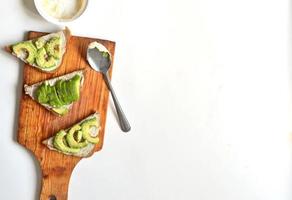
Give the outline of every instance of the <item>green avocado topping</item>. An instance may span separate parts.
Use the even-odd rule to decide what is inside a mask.
[[[34,43],[37,49],[39,49],[43,47],[44,47],[44,46],[46,42],[43,38],[39,38],[35,40]]]
[[[48,56],[46,51],[45,48],[42,48],[37,51],[36,59],[36,63],[39,67],[44,68],[49,68],[53,67],[57,64],[57,60],[52,56]]]
[[[45,46],[46,50],[50,56],[52,56],[58,59],[59,57],[60,59],[60,47],[61,41],[60,37],[54,37],[52,38],[47,42]]]
[[[82,131],[80,130],[78,131],[77,132],[76,137],[76,141],[79,142],[83,139],[82,135]]]
[[[98,122],[96,118],[94,118],[89,120],[88,120],[82,123],[81,127],[82,129],[82,134],[84,135],[82,135],[84,139],[91,143],[94,143],[95,144],[99,142],[99,138],[97,136],[95,137],[91,136],[91,128],[96,128],[96,130],[99,126]]]
[[[68,109],[63,106],[69,105],[74,102],[78,100],[80,97],[80,92],[81,76],[77,74],[75,76],[68,80],[58,80],[54,85],[50,85],[47,81],[41,84],[35,91],[35,98],[38,102],[42,104],[46,104],[52,107],[54,111],[62,115],[67,113]]]
[[[53,146],[57,149],[63,152],[68,153],[76,154],[77,153],[83,148],[84,148],[90,144],[90,143],[95,144],[99,142],[99,140],[98,136],[93,137],[91,134],[91,128],[95,127],[94,131],[98,131],[99,125],[97,118],[93,118],[83,122],[80,126],[80,124],[75,125],[68,130],[67,132],[63,130],[59,131],[55,136],[53,139]]]
[[[66,139],[70,147],[75,148],[81,148],[87,146],[88,142],[85,140],[81,142],[81,140],[78,141],[78,133],[81,131],[78,131],[82,128],[78,125],[76,125],[71,128],[66,136]]]
[[[11,46],[12,52],[18,57],[30,64],[39,67],[39,68],[49,70],[49,68],[54,68],[60,59],[62,55],[61,52],[61,38],[59,37],[53,37],[47,41],[43,38],[42,37],[37,39],[33,40],[26,41],[15,44]]]
[[[53,143],[54,147],[61,151],[69,153],[78,153],[80,150],[80,148],[75,148],[69,147],[66,143],[65,145],[64,138],[65,137],[67,133],[63,130],[60,130],[62,131],[58,132],[54,138]]]
[[[50,86],[45,82],[41,84],[37,89],[35,93],[36,98],[39,103],[44,104],[48,102],[49,101],[50,87]]]
[[[60,115],[64,115],[68,113],[69,109],[70,108],[64,107],[60,107],[62,108],[52,108],[52,110]]]
[[[21,42],[12,46],[12,50],[15,55],[22,58],[30,64],[33,64],[35,62],[35,58],[37,53],[37,49],[36,48],[31,41],[24,41],[26,42]]]
[[[81,77],[79,76],[75,76],[67,82],[67,84],[66,88],[68,93],[67,93],[70,98],[71,101],[75,101],[79,99],[80,91],[79,92],[80,88],[80,83]]]

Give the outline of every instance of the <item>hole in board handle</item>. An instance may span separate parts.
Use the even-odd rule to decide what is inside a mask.
[[[50,195],[48,199],[49,200],[57,200],[56,196],[54,195]]]

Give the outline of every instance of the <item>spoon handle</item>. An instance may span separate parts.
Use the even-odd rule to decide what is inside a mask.
[[[122,131],[126,132],[130,131],[131,127],[121,107],[119,103],[113,88],[110,81],[107,73],[103,73],[103,76],[106,84],[111,93],[113,100],[117,113],[120,124]]]

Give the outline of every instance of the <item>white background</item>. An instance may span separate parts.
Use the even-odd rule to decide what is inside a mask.
[[[104,149],[90,158],[82,160],[73,171],[69,189],[69,200],[76,200],[215,200],[292,200],[291,150],[292,140],[291,93],[292,89],[291,46],[291,2],[284,0],[151,0],[144,1],[129,0],[90,0],[87,12],[79,19],[69,26],[75,35],[104,38],[117,41],[113,78],[113,85],[132,126],[132,131],[128,134],[122,133],[117,124],[111,102],[108,113]],[[1,93],[0,108],[1,133],[0,138],[0,199],[19,200],[38,200],[40,185],[40,171],[31,154],[15,142],[22,71],[23,64],[2,50],[0,54],[0,89]],[[36,12],[32,0],[8,0],[0,5],[1,47],[23,39],[27,30],[54,31],[59,28],[43,20]]]

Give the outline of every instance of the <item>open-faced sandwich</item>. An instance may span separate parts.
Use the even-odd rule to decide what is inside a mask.
[[[6,47],[6,50],[26,63],[42,71],[51,72],[58,68],[62,64],[63,56],[66,50],[66,45],[68,42],[71,35],[69,30],[67,27],[65,30],[53,33],[48,34],[44,36],[31,40],[23,41]]]
[[[84,75],[83,70],[78,70],[80,71],[76,71],[54,78],[50,79],[31,85],[24,85],[25,94],[29,95],[32,99],[36,101],[47,109],[59,115],[65,115],[71,108],[73,103],[79,100],[80,96],[80,91],[84,81]]]
[[[99,141],[98,135],[100,128],[100,116],[98,113],[94,113],[71,127],[65,130],[61,130],[53,136],[42,142],[51,150],[54,150],[64,154],[69,155],[81,157],[87,157],[91,155],[95,146]]]

